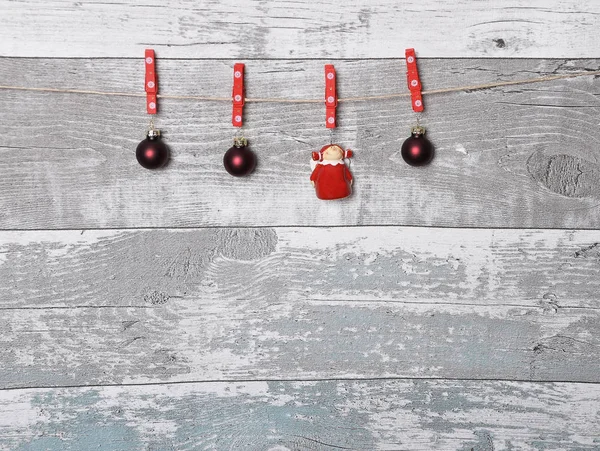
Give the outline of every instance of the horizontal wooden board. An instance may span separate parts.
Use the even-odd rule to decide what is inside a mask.
[[[153,296],[168,299],[189,296],[211,302],[230,300],[295,302],[301,300],[393,301],[466,305],[512,305],[516,307],[598,308],[600,249],[600,231],[445,229],[398,227],[361,227],[357,228],[283,228],[221,229],[3,232],[0,238],[0,308],[92,307],[96,306],[119,307],[146,306],[155,302]]]
[[[138,57],[145,47],[154,47],[168,57],[222,58],[378,58],[403,56],[405,47],[416,46],[422,57],[517,57],[582,58],[599,56],[597,34],[600,24],[600,5],[594,0],[571,1],[559,0],[509,0],[498,3],[468,0],[375,0],[368,2],[357,0],[336,0],[314,2],[310,0],[280,0],[265,2],[241,0],[191,2],[184,0],[158,0],[109,2],[102,0],[71,1],[67,0],[2,0],[3,25],[0,31],[0,55],[28,57]]]
[[[422,122],[438,152],[430,167],[409,168],[400,157],[400,146],[416,119],[406,98],[383,101],[344,103],[339,108],[340,125],[332,139],[355,150],[352,168],[355,178],[355,195],[341,202],[318,201],[309,182],[311,153],[331,139],[325,127],[323,104],[247,104],[245,133],[260,161],[254,175],[242,179],[229,176],[222,167],[222,156],[232,142],[231,105],[227,102],[205,102],[162,99],[157,122],[173,152],[170,166],[154,173],[140,168],[133,154],[147,124],[143,98],[133,98],[8,91],[0,90],[2,132],[0,136],[0,228],[64,228],[319,225],[416,225],[435,226],[596,228],[600,222],[600,173],[599,84],[591,77],[427,97]],[[4,84],[140,92],[143,72],[143,60],[104,59],[90,60],[1,59],[0,76]],[[426,89],[459,86],[597,69],[598,60],[423,60],[420,67]],[[324,60],[302,61],[249,61],[247,68],[248,97],[322,98]],[[233,61],[160,60],[158,65],[162,94],[230,96]],[[405,92],[404,64],[395,60],[337,61],[341,97]]]
[[[0,391],[0,446],[4,449],[37,450],[75,450],[103,448],[114,450],[195,450],[199,449],[288,451],[295,450],[465,450],[598,450],[600,386],[587,384],[448,381],[423,381],[383,380],[372,381],[273,382],[213,383],[148,386],[46,389]]]
[[[538,307],[420,305],[384,302],[303,301],[287,303],[274,299],[270,302],[242,301],[213,302],[185,296],[186,301],[161,299],[165,304],[134,308],[99,308],[12,310],[3,312],[0,321],[0,379],[3,387],[51,387],[55,386],[189,381],[298,380],[350,378],[406,377],[418,379],[443,377],[452,378],[553,381],[600,382],[600,338],[600,312],[596,309],[546,309]]]
[[[358,228],[313,228],[18,232],[2,232],[0,244],[0,379],[3,388],[178,381],[399,377],[492,378],[530,380],[599,381],[600,315],[598,270],[600,231],[447,229],[362,227]]]

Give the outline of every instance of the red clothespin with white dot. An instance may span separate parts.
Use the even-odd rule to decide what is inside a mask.
[[[145,49],[145,90],[147,94],[147,110],[148,114],[157,114],[157,99],[158,85],[155,66],[155,54],[153,49]]]
[[[325,78],[326,86],[325,93],[326,115],[326,127],[331,129],[336,127],[336,110],[338,102],[336,87],[336,73],[333,65],[327,64],[329,65],[325,65]]]
[[[242,63],[236,63],[234,66],[234,75],[232,99],[233,103],[232,124],[237,127],[242,127],[243,123],[243,108],[245,101],[244,72],[245,65]]]
[[[411,48],[405,50],[407,70],[407,79],[408,85],[411,95],[411,101],[412,107],[415,112],[422,112],[424,109],[422,95],[422,87],[417,67],[415,50]]]

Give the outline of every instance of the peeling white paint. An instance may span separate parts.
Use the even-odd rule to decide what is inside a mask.
[[[456,144],[454,150],[457,152],[461,153],[465,155],[468,155],[468,153],[464,145],[460,144]]]

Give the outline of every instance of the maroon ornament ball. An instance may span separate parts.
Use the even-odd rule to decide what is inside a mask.
[[[136,157],[139,164],[146,169],[157,169],[164,166],[169,161],[169,149],[161,139],[159,130],[152,129],[148,131],[147,138],[140,142],[136,150]]]
[[[245,176],[251,173],[255,169],[256,163],[256,155],[249,149],[246,138],[236,138],[234,141],[234,146],[229,149],[225,154],[223,160],[224,166],[226,170],[230,175],[238,177]]]
[[[402,157],[406,163],[412,166],[422,166],[430,163],[434,156],[434,148],[430,141],[424,136],[425,132],[425,128],[417,126],[412,128],[411,137],[410,137],[404,141],[401,150]]]

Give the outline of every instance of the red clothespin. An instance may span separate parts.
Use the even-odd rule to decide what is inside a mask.
[[[325,93],[326,115],[326,128],[336,128],[336,109],[338,102],[336,87],[336,73],[333,65],[325,65],[325,76],[326,86]]]
[[[153,49],[145,49],[145,66],[146,70],[145,75],[145,90],[147,94],[147,110],[148,114],[157,114],[157,99],[158,85],[155,67],[155,54]]]
[[[237,127],[241,127],[243,124],[243,108],[245,100],[244,73],[245,64],[241,63],[236,63],[234,66],[234,75],[232,99],[233,103],[232,124]]]
[[[422,87],[417,67],[415,50],[411,48],[405,50],[407,70],[407,77],[408,87],[411,93],[411,101],[412,107],[415,112],[422,112],[424,109],[421,91]]]

